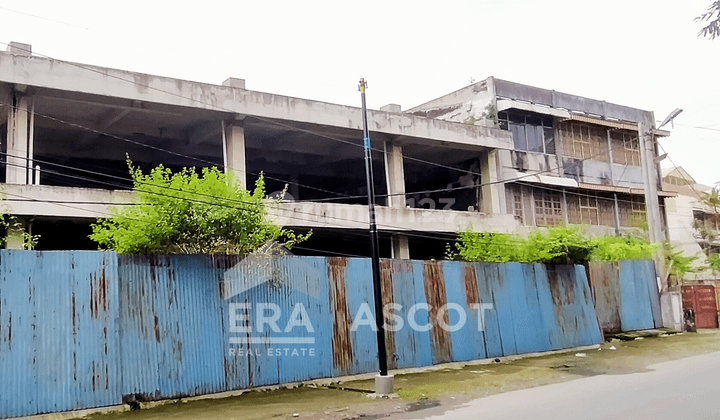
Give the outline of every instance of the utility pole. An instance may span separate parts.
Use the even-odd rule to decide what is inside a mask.
[[[660,214],[658,195],[657,165],[655,162],[655,141],[653,132],[655,128],[654,117],[652,113],[646,113],[641,121],[638,125],[638,131],[640,146],[645,197],[647,219],[648,223],[649,239],[651,243],[659,243],[663,241],[662,230],[662,220]]]
[[[375,202],[374,183],[372,165],[371,144],[367,119],[367,113],[365,92],[367,87],[366,81],[361,77],[358,88],[361,93],[364,150],[366,178],[368,197],[370,242],[375,306],[375,316],[377,335],[377,344],[379,368],[379,374],[375,378],[375,393],[381,395],[387,395],[393,393],[394,377],[388,374],[387,365],[387,353],[385,341],[385,335],[383,305],[378,249],[379,247],[377,225],[376,225]]]
[[[660,302],[663,326],[681,330],[683,326],[683,313],[676,308],[681,308],[681,296],[679,292],[670,290],[666,280],[669,267],[665,268],[665,260],[662,249],[660,247],[665,238],[662,232],[662,222],[658,194],[658,171],[657,166],[659,161],[656,155],[655,132],[655,121],[653,112],[648,112],[643,115],[643,120],[637,124],[640,144],[641,159],[649,237],[650,242],[659,246],[654,255],[656,273],[660,282]],[[660,128],[672,120],[683,110],[676,109],[661,123]]]

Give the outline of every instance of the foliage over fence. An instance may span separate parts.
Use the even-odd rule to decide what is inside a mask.
[[[604,236],[589,238],[583,235],[579,227],[556,227],[543,231],[535,231],[526,236],[516,234],[476,232],[470,230],[459,233],[457,243],[448,246],[447,259],[481,262],[515,262],[565,264],[585,264],[590,261],[613,261],[651,259],[654,246],[644,239],[632,236]]]
[[[305,240],[309,235],[297,235],[291,230],[279,226],[267,217],[267,208],[263,176],[259,177],[252,192],[244,189],[233,179],[232,174],[226,174],[216,168],[203,168],[199,173],[193,168],[187,168],[175,173],[160,165],[146,175],[128,161],[136,195],[136,205],[113,208],[111,218],[100,220],[92,226],[93,232],[89,237],[103,248],[125,254],[152,254],[159,253],[212,254],[217,253],[243,255],[249,254],[267,243],[274,241],[287,248]]]

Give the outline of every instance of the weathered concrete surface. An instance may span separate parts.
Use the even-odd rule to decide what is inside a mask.
[[[21,56],[8,53],[0,53],[0,82],[119,98],[229,113],[234,113],[242,117],[249,116],[362,130],[362,116],[360,108],[258,92],[239,88],[195,82],[45,58]],[[513,149],[510,133],[494,128],[476,126],[415,116],[410,114],[370,110],[367,115],[370,131],[422,139],[429,139],[449,143],[505,149]]]
[[[111,205],[126,205],[133,202],[133,193],[129,191],[114,191],[98,189],[54,186],[20,185],[5,184],[0,197],[9,214],[20,215],[37,215],[78,218],[96,218],[109,216]],[[469,226],[476,230],[485,230],[501,232],[511,232],[519,225],[512,215],[501,214],[489,215],[483,213],[424,209],[394,208],[378,206],[376,210],[377,223],[380,230],[396,231],[456,232],[465,229]],[[293,227],[367,229],[369,213],[366,206],[330,203],[296,202],[285,202],[275,206],[267,207],[270,217],[284,226]]]

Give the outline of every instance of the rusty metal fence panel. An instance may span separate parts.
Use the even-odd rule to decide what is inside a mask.
[[[657,328],[662,327],[662,319],[658,286],[655,271],[654,262],[647,260],[628,260],[617,263],[609,262],[591,262],[589,266],[590,282],[593,292],[598,319],[604,332],[611,332],[630,331]]]
[[[177,397],[375,371],[377,367],[372,280],[368,258],[281,257],[277,258],[185,255],[142,257],[96,252],[32,252],[2,251],[0,290],[0,417],[58,411],[135,401]],[[386,339],[390,367],[394,369],[558,349],[600,343],[601,336],[584,267],[544,265],[382,260],[381,280],[389,330]]]
[[[117,316],[119,306],[116,257],[114,253],[106,253],[79,251],[69,252],[45,252],[0,250],[0,417],[20,416],[120,404],[120,378],[119,365],[115,362],[120,358]]]

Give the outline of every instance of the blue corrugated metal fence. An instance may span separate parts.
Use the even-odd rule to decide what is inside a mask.
[[[111,405],[126,401],[168,398],[375,371],[377,367],[372,285],[369,259],[286,257],[272,259],[219,256],[119,256],[113,253],[0,251],[0,418]],[[391,368],[419,367],[438,363],[561,349],[599,343],[602,339],[584,267],[510,263],[504,264],[383,260],[381,277],[388,325],[393,325],[386,337]],[[641,267],[632,266],[633,277],[650,275]],[[643,297],[635,290],[636,300]]]

